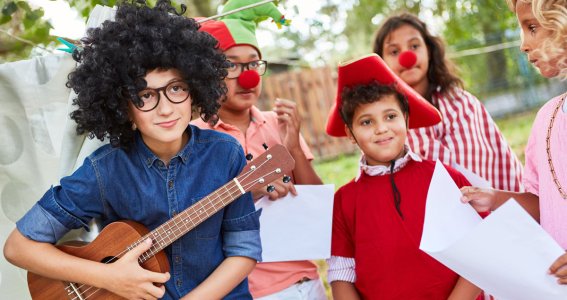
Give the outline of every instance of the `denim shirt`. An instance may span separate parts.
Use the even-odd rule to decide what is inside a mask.
[[[246,163],[242,148],[236,140],[228,135],[210,130],[202,130],[190,125],[187,130],[191,135],[187,145],[174,157],[168,167],[152,153],[138,134],[131,149],[127,151],[107,145],[100,148],[86,158],[82,166],[70,176],[62,178],[59,186],[52,187],[16,224],[19,231],[25,236],[36,241],[54,243],[71,229],[82,228],[88,229],[87,223],[93,218],[98,218],[105,225],[118,220],[130,220],[143,224],[151,231],[237,176]],[[163,299],[178,299],[189,292],[206,279],[227,256],[243,256],[261,261],[261,249],[259,231],[259,219],[260,211],[256,211],[250,193],[246,193],[167,247],[165,251],[170,263],[171,278],[166,284],[166,292]],[[246,278],[224,299],[251,299]]]

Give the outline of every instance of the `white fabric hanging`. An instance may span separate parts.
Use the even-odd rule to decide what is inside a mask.
[[[15,223],[33,204],[39,200],[50,186],[58,184],[60,178],[70,174],[80,166],[88,155],[104,144],[98,140],[92,140],[76,134],[76,123],[68,116],[73,109],[72,100],[76,95],[65,86],[68,75],[77,64],[68,53],[58,53],[0,65],[0,245],[4,245],[6,238],[15,227]],[[30,299],[25,271],[10,264],[2,257],[0,261],[0,299]],[[92,11],[86,28],[95,27],[108,19],[114,19],[115,9],[98,5]],[[99,231],[96,222],[91,222],[91,232],[75,231],[67,235],[66,239],[92,240]]]

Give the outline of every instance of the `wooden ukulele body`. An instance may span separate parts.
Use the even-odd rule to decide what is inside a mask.
[[[94,261],[103,262],[107,262],[110,260],[116,260],[116,256],[127,251],[128,247],[132,245],[149,232],[143,225],[132,221],[118,221],[110,224],[103,229],[94,241],[90,243],[78,242],[71,242],[56,246],[64,252],[71,255]],[[70,283],[52,279],[28,272],[27,280],[30,293],[33,299],[57,300],[70,299],[89,299],[93,300],[98,299],[125,299],[105,290],[77,283]],[[154,256],[150,258],[142,264],[142,267],[151,271],[164,273],[169,271],[169,265],[165,252],[161,251]]]

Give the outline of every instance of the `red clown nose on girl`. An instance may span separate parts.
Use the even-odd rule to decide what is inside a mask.
[[[411,51],[404,51],[406,52],[402,52],[399,56],[398,61],[400,65],[408,69],[414,66],[417,61],[417,57],[415,53]]]

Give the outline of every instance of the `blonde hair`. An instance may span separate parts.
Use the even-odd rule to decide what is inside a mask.
[[[552,31],[551,37],[545,41],[540,49],[543,55],[543,59],[547,62],[553,59],[557,58],[557,67],[559,71],[558,77],[563,80],[567,80],[567,0],[506,0],[509,7],[514,13],[518,1],[531,4],[533,14],[543,28]]]

